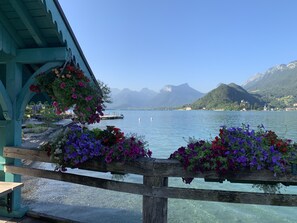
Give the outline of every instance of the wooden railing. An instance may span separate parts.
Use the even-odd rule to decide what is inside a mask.
[[[80,169],[104,172],[114,172],[124,174],[131,173],[143,176],[143,184],[118,181],[79,175],[71,173],[64,173],[48,170],[20,166],[6,165],[4,171],[15,174],[26,175],[80,184],[104,189],[142,195],[143,197],[143,222],[161,222],[159,223],[167,222],[167,204],[168,198],[170,198],[224,202],[266,205],[289,206],[297,206],[297,194],[275,194],[255,192],[243,192],[186,188],[172,187],[168,186],[168,177],[184,177],[203,178],[207,181],[214,181],[219,182],[228,181],[232,183],[272,184],[281,183],[286,186],[297,185],[297,175],[286,174],[275,177],[270,171],[244,172],[234,175],[229,175],[219,178],[215,172],[210,172],[195,174],[187,172],[178,161],[163,159],[141,159],[132,162],[106,164],[98,162],[89,162],[81,166]],[[29,149],[13,147],[4,147],[4,156],[11,158],[24,159],[41,162],[51,162],[45,151],[40,151],[36,149]]]

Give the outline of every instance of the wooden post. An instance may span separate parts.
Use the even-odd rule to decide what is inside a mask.
[[[12,113],[11,117],[7,120],[1,120],[0,131],[0,181],[11,182],[20,182],[21,180],[20,175],[8,173],[3,172],[3,165],[8,164],[12,164],[17,166],[21,163],[19,159],[3,158],[3,147],[8,145],[13,146],[20,146],[22,138],[21,137],[22,131],[21,124],[21,120],[16,118],[16,105],[17,97],[22,88],[22,65],[17,63],[13,59],[6,64],[6,73],[5,78],[7,95],[8,95],[11,101]],[[0,208],[0,216],[22,217],[28,209],[21,207],[21,192],[20,187],[13,192],[11,203],[13,208],[9,214],[6,209]],[[4,119],[6,115],[2,115],[0,119]]]
[[[143,196],[143,223],[166,223],[167,221],[168,200],[167,198],[160,198],[147,196]],[[143,181],[143,182],[145,186],[154,187],[167,187],[168,185],[168,178],[166,177],[160,177],[144,176]]]

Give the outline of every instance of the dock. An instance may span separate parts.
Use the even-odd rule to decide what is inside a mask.
[[[116,119],[123,119],[124,117],[124,115],[122,114],[105,114],[102,116],[100,116],[101,120],[105,120]]]

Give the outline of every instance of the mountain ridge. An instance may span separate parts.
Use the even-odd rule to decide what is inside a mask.
[[[109,109],[130,109],[145,108],[149,109],[164,108],[180,107],[184,105],[184,104],[188,104],[193,102],[204,95],[204,94],[196,90],[191,87],[186,83],[179,85],[166,85],[158,92],[156,92],[147,88],[144,88],[139,91],[133,91],[129,89],[122,89],[124,90],[115,89],[115,94],[113,93],[113,89],[111,89],[111,99],[113,102],[106,107]]]

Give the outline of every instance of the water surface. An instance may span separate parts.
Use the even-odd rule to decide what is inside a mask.
[[[279,136],[289,138],[297,142],[297,112],[269,112],[249,111],[245,112],[231,111],[226,112],[220,111],[116,111],[124,115],[124,119],[114,120],[103,120],[98,124],[90,126],[90,128],[98,127],[103,128],[107,125],[117,126],[126,133],[136,133],[145,137],[149,144],[149,148],[153,151],[153,157],[162,158],[168,158],[173,151],[186,144],[188,137],[194,137],[198,139],[210,139],[218,135],[220,126],[239,126],[243,123],[255,128],[262,124],[268,129],[275,131]],[[104,190],[61,182],[41,179],[37,189],[31,196],[25,198],[30,207],[34,210],[66,217],[85,222],[141,222],[142,200],[141,196]],[[264,206],[241,204],[233,204],[214,202],[169,199],[169,210],[168,221],[172,222],[229,223],[253,223],[258,222],[265,223],[296,222],[297,216],[296,208]],[[200,179],[195,179],[191,185],[184,185],[180,178],[170,178],[169,186],[246,191],[258,191],[250,185],[225,183],[207,183]],[[135,175],[127,175],[125,181],[142,183],[142,177]],[[103,177],[108,179],[112,177],[110,174],[94,173],[79,171],[80,173]],[[297,193],[296,187],[287,187],[283,192]],[[53,168],[51,165],[46,168]],[[78,170],[69,170],[76,172]]]

